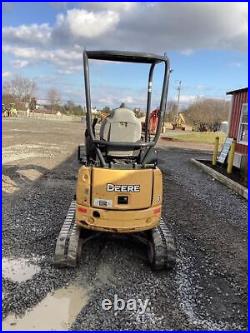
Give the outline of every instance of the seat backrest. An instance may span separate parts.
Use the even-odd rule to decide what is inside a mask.
[[[126,108],[116,108],[111,114],[111,115],[106,118],[101,125],[100,132],[100,138],[107,141],[114,142],[128,142],[133,143],[139,141],[141,138],[141,123],[136,117],[133,111]],[[108,148],[108,155],[116,157],[131,156],[133,155],[134,150],[124,150],[113,148]]]

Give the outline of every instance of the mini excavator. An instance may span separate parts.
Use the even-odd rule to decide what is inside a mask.
[[[81,147],[79,147],[79,159],[81,163],[78,174],[75,199],[72,201],[57,240],[54,258],[54,263],[59,266],[73,267],[79,262],[83,245],[90,241],[95,237],[111,235],[117,237],[121,236],[128,240],[132,238],[142,243],[146,250],[148,261],[153,270],[172,269],[176,261],[176,250],[175,241],[169,229],[167,221],[162,217],[162,205],[163,195],[162,174],[157,165],[157,152],[154,148],[159,138],[166,108],[170,69],[169,59],[166,55],[162,56],[146,53],[114,51],[85,51],[83,53],[84,82],[85,84],[86,108],[85,159],[81,154]],[[135,115],[133,111],[125,107],[116,108],[106,117],[102,120],[98,135],[95,128],[97,119],[92,119],[91,108],[89,59],[105,61],[149,64],[149,68],[145,127],[143,132],[141,123]],[[156,130],[153,136],[149,134],[152,84],[154,69],[159,63],[164,64],[162,90]]]

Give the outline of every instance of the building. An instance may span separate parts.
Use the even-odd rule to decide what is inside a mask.
[[[228,137],[233,138],[237,140],[236,146],[234,162],[234,166],[243,169],[247,170],[248,143],[248,87],[227,92],[227,95],[232,95],[231,108],[229,118],[229,126]]]

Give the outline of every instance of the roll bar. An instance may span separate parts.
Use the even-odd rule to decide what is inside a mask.
[[[159,138],[161,130],[163,118],[165,114],[167,99],[169,81],[170,71],[170,65],[168,57],[166,55],[160,56],[148,53],[113,51],[88,51],[84,50],[83,55],[84,82],[85,84],[86,108],[87,108],[86,121],[87,128],[91,139],[96,148],[97,154],[103,168],[106,164],[104,158],[101,152],[100,147],[106,146],[119,148],[123,148],[127,147],[129,151],[134,148],[148,148],[144,156],[144,160],[152,147],[155,145]],[[134,143],[128,142],[110,142],[96,139],[93,131],[92,124],[91,103],[90,90],[89,59],[135,63],[146,63],[150,64],[150,67],[148,79],[147,106],[146,110],[145,131],[145,142]],[[164,62],[164,74],[160,105],[159,114],[159,118],[155,136],[151,142],[148,134],[150,110],[151,106],[152,86],[153,76],[155,65]]]
[[[110,61],[140,63],[147,63],[151,64],[155,63],[155,64],[166,60],[166,56],[159,56],[154,54],[148,53],[121,51],[110,51],[105,50],[101,51],[84,51],[86,52],[89,59],[101,60]]]

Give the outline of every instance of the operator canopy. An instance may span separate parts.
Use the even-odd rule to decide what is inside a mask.
[[[125,160],[125,164],[132,160],[139,165],[143,167],[146,165],[155,163],[155,152],[153,149],[160,136],[161,126],[167,102],[168,80],[169,82],[170,68],[169,60],[166,55],[162,56],[146,53],[115,51],[88,51],[84,50],[83,54],[84,76],[85,85],[86,107],[87,108],[86,119],[87,130],[86,135],[86,148],[89,161],[103,167],[112,166],[120,156],[122,160],[127,157],[131,157]],[[147,99],[146,112],[145,129],[143,129],[143,135],[140,121],[135,116],[132,110],[130,110],[123,106],[115,110],[104,122],[101,126],[99,140],[95,134],[95,125],[92,119],[91,108],[90,83],[89,66],[89,59],[135,63],[140,63],[149,64]],[[160,103],[159,120],[157,124],[155,134],[153,138],[150,137],[149,128],[149,122],[151,103],[153,75],[155,67],[159,62],[164,64],[161,96]]]

